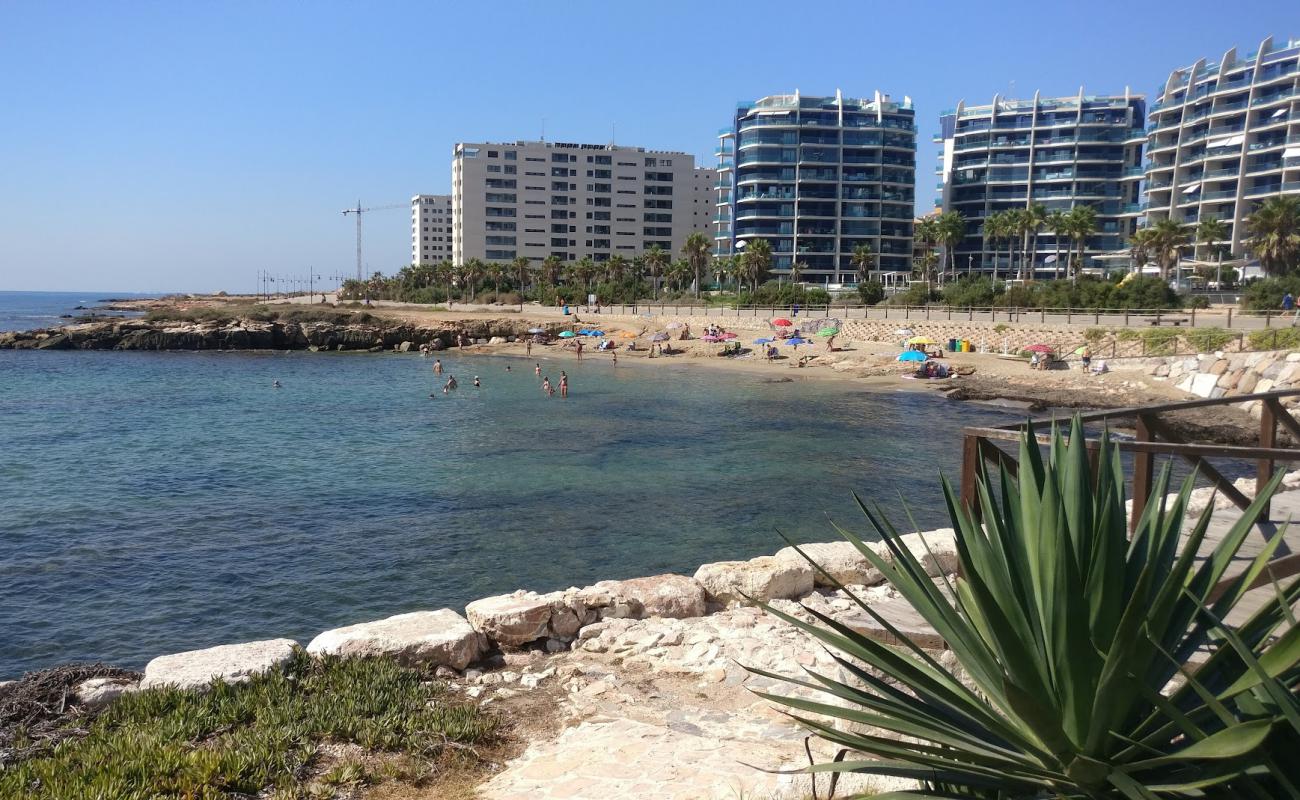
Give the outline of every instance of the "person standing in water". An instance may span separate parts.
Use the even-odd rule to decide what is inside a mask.
[[[567,374],[562,370],[559,385],[561,398],[567,398],[568,394],[568,381]]]
[[[441,363],[440,359],[436,359],[433,368],[433,372],[437,375],[441,375],[443,372],[443,367]]]
[[[549,379],[549,375],[543,379],[542,388],[544,393],[548,396],[553,396],[554,390],[551,385]]]
[[[611,351],[612,359],[612,366],[617,366],[617,350]]]
[[[576,343],[577,360],[581,361],[584,344],[580,338]]]
[[[535,362],[535,373],[537,377],[542,377],[540,366],[540,362]]]

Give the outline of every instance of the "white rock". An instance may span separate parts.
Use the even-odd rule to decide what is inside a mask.
[[[801,544],[800,549],[820,567],[841,584],[875,585],[885,578],[857,549],[850,541]],[[806,559],[797,552],[794,547],[786,547],[776,553],[778,559],[811,568]],[[817,585],[829,586],[834,583],[814,568],[814,581]]]
[[[778,598],[798,598],[812,591],[814,584],[812,568],[806,564],[799,565],[771,556],[765,556],[746,561],[720,562],[702,565],[696,572],[694,578],[714,601],[724,604],[747,603],[746,597],[763,602]]]
[[[1190,392],[1199,396],[1208,398],[1210,394],[1217,384],[1219,377],[1220,376],[1208,373],[1195,373],[1191,378]]]
[[[328,654],[357,657],[385,655],[409,665],[445,666],[460,670],[478,658],[486,647],[483,639],[464,618],[450,608],[434,611],[421,611],[397,615],[385,619],[328,630],[316,636],[306,650],[315,656]]]
[[[173,686],[183,689],[197,689],[207,685],[217,678],[230,682],[240,682],[286,662],[291,658],[297,643],[289,639],[276,639],[219,646],[157,657],[147,664],[140,689],[148,689],[163,686]]]
[[[466,616],[473,627],[497,643],[508,646],[519,646],[547,637],[555,603],[554,595],[542,595],[532,592],[517,591],[511,594],[488,597],[469,603],[466,608]]]
[[[906,534],[901,537],[901,542],[913,555],[919,559],[929,575],[934,576],[956,572],[959,565],[954,529],[944,528],[925,532]]]
[[[660,617],[681,619],[703,616],[707,609],[707,599],[704,589],[694,579],[673,573],[618,581],[604,581],[577,591],[577,598],[586,606],[597,610],[602,617],[642,619],[648,617]]]
[[[140,685],[137,681],[124,678],[101,677],[89,679],[78,684],[74,691],[77,702],[81,705],[89,709],[95,710],[106,706],[124,694],[138,690]]]

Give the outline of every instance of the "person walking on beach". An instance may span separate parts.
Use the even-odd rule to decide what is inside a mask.
[[[532,339],[526,339],[526,355],[530,356],[531,354]]]
[[[562,369],[559,384],[561,399],[566,399],[568,395],[568,382],[567,373]]]
[[[443,367],[441,363],[440,359],[436,359],[433,368],[433,372],[437,375],[441,375],[443,372]]]
[[[580,338],[576,343],[577,360],[581,361],[583,349],[583,343]]]
[[[1281,303],[1281,307],[1284,313],[1283,316],[1296,309],[1296,304],[1294,296],[1289,291],[1284,294]],[[1293,326],[1295,323],[1293,319]]]

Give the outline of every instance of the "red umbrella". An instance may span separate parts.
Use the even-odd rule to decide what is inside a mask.
[[[1050,353],[1054,353],[1054,348],[1045,344],[1035,344],[1025,348],[1025,351],[1029,352]]]
[[[784,327],[788,327],[794,325],[789,319],[779,318],[772,321],[773,324],[779,326]]]
[[[728,332],[726,333],[720,334],[718,338],[722,340],[733,340],[739,337],[737,334]]]

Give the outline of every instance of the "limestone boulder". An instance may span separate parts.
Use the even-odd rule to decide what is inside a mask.
[[[583,625],[596,620],[596,616],[580,599],[578,590],[542,594],[525,591],[485,598],[471,602],[466,608],[466,616],[473,628],[501,646],[517,647],[548,638],[571,642]]]
[[[713,601],[726,605],[747,603],[751,600],[766,602],[775,599],[794,599],[810,593],[814,586],[813,569],[805,563],[798,564],[772,556],[765,556],[745,561],[720,562],[702,565],[693,576]]]
[[[96,710],[105,707],[126,693],[139,690],[139,681],[127,678],[100,677],[86,680],[77,685],[74,690],[76,702],[87,709]]]
[[[875,585],[884,581],[884,576],[848,541],[801,544],[799,548],[823,570],[842,585]],[[791,546],[777,552],[775,557],[781,560],[809,567],[807,560]],[[834,582],[817,570],[813,569],[815,584],[821,586],[833,586]]]
[[[157,657],[146,665],[144,677],[140,684],[141,689],[169,686],[185,689],[200,689],[218,678],[230,682],[240,682],[287,662],[293,655],[297,643],[289,639],[276,639],[212,647]]]
[[[604,581],[578,591],[577,598],[584,606],[595,611],[600,618],[635,618],[659,617],[681,619],[703,616],[707,610],[707,596],[703,587],[690,577],[673,574],[665,574],[619,581]]]
[[[950,574],[957,571],[959,563],[955,532],[950,527],[925,532],[906,534],[899,538],[911,554],[920,560],[928,575]]]
[[[461,671],[481,656],[485,648],[485,640],[465,619],[451,608],[432,611],[418,611],[325,631],[315,637],[306,649],[313,655],[329,654],[353,657],[386,656],[411,666],[448,667]]]

